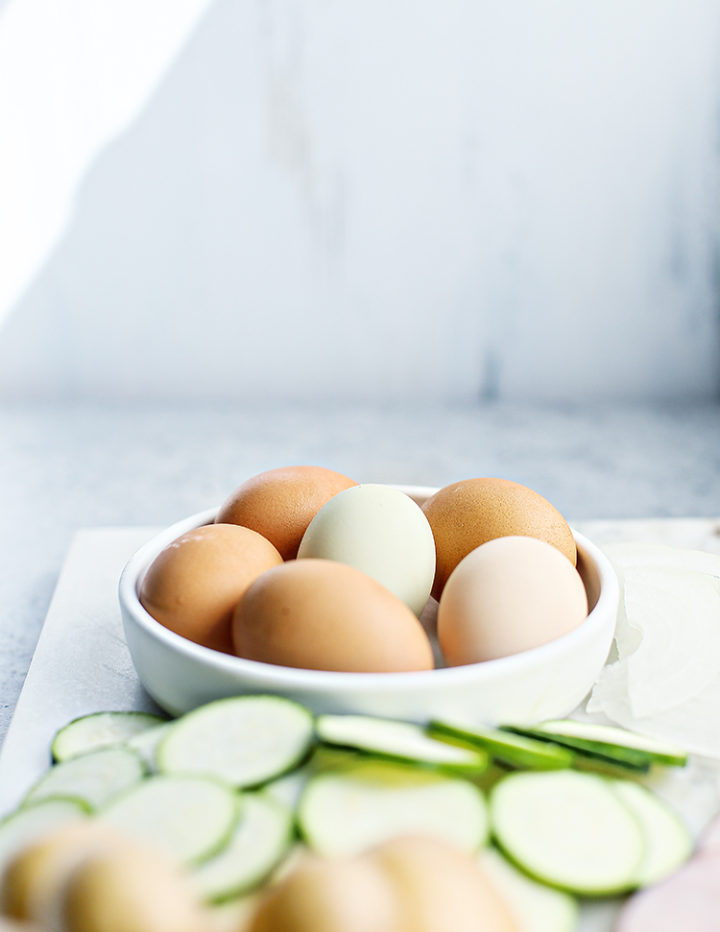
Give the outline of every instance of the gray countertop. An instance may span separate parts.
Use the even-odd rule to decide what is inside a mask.
[[[145,405],[135,407],[37,404],[0,406],[0,740],[4,737],[69,543],[78,527],[162,525],[216,504],[249,475],[280,465],[315,463],[338,469],[361,481],[380,481],[437,486],[469,476],[498,475],[526,484],[547,497],[573,522],[596,518],[720,517],[720,405],[653,405],[548,408],[506,404],[472,407],[292,407],[245,410],[238,406]]]

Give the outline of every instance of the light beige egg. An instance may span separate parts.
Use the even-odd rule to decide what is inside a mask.
[[[542,645],[570,632],[583,622],[588,612],[587,593],[578,571],[556,547],[532,537],[506,536],[489,541],[474,550],[461,561],[448,579],[439,602],[437,626],[439,643],[447,665],[452,666],[491,660],[515,654]]]
[[[69,876],[59,898],[56,921],[52,925],[60,932],[204,932],[206,927],[204,911],[187,876],[172,863],[148,847],[129,845],[97,853],[81,863]]]
[[[249,479],[234,490],[220,508],[216,518],[218,522],[242,525],[251,528],[270,540],[285,560],[294,558],[306,529],[314,516],[335,494],[357,484],[353,480],[342,474],[323,467],[311,466],[292,466],[269,470]]]
[[[3,913],[18,920],[31,920],[42,922],[70,873],[87,857],[94,852],[121,846],[125,840],[110,827],[98,819],[83,819],[50,832],[35,842],[25,847],[10,861],[3,874],[0,899]]]
[[[249,588],[235,611],[233,622],[233,638],[236,654],[247,659],[296,668],[353,672],[396,672],[432,669],[433,659],[429,639],[416,616],[402,601],[374,579],[354,567],[328,560],[309,558],[287,562],[264,573]]]
[[[393,839],[354,857],[325,859],[308,857],[262,897],[248,932],[520,932],[498,892],[472,857],[444,842],[421,836],[405,836]]]
[[[326,859],[310,856],[286,876],[279,885],[268,890],[262,898],[257,911],[250,924],[249,932],[397,932],[404,928],[394,891],[379,866],[368,858]]]
[[[573,534],[561,513],[541,495],[528,487],[506,479],[488,477],[469,479],[453,483],[439,490],[424,503],[423,510],[432,529],[436,547],[437,563],[432,593],[435,598],[439,598],[446,581],[459,562],[474,549],[487,541],[501,536],[520,535],[534,537],[552,544],[575,566],[577,555]]]
[[[272,544],[255,531],[237,525],[211,524],[190,531],[182,535],[161,551],[148,569],[142,581],[139,595],[142,606],[161,624],[193,642],[224,652],[232,652],[231,621],[233,611],[249,585],[264,571],[282,563],[282,557]]]
[[[405,928],[419,932],[520,932],[508,908],[496,887],[475,859],[446,842],[424,836],[404,836],[388,841],[370,852],[367,856],[383,869],[400,905]]]

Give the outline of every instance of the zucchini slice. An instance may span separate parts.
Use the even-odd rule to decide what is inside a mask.
[[[623,780],[613,780],[610,784],[622,801],[639,821],[645,837],[645,854],[640,864],[636,877],[636,885],[641,887],[656,883],[676,871],[690,856],[693,846],[692,838],[689,831],[678,815],[661,799],[645,787],[637,783]]]
[[[193,871],[192,879],[202,897],[211,902],[222,902],[249,892],[261,884],[289,852],[293,842],[293,816],[291,810],[261,791],[244,793],[242,813],[227,844],[218,854],[200,865]]]
[[[349,855],[358,853],[375,844],[401,834],[420,833],[442,838],[469,852],[477,851],[488,839],[487,806],[480,790],[468,780],[405,764],[369,759],[335,771],[319,774],[311,778],[301,797],[297,815],[300,831],[312,849],[323,855]]]
[[[314,748],[310,757],[299,767],[263,785],[262,792],[270,796],[294,812],[297,808],[304,789],[311,778],[319,773],[329,770],[334,770],[365,759],[362,754],[353,750],[326,745],[319,743]]]
[[[155,714],[133,711],[105,711],[82,716],[73,720],[58,730],[52,742],[51,751],[54,761],[60,762],[101,748],[123,744],[134,736],[162,723],[164,719]]]
[[[503,852],[520,867],[537,880],[580,895],[597,896],[614,895],[634,888],[645,851],[645,838],[640,824],[613,789],[609,780],[596,775],[571,771],[523,772],[509,775],[494,787],[490,796],[490,814],[493,833]]]
[[[583,723],[569,719],[544,721],[531,728],[512,728],[517,731],[572,747],[582,751],[592,752],[620,763],[626,762],[630,766],[649,766],[656,763],[674,766],[683,766],[687,763],[688,753],[678,746],[642,736],[618,727],[592,723]]]
[[[643,774],[649,771],[652,761],[644,752],[633,749],[618,749],[612,746],[572,737],[567,737],[544,732],[539,727],[511,726],[502,725],[502,730],[567,748],[576,754],[576,765],[580,766],[584,762],[589,763],[595,761],[638,774]]]
[[[313,716],[307,708],[284,697],[265,695],[248,695],[217,700],[198,708],[172,723],[156,749],[155,757],[158,772],[168,774],[193,774],[214,777],[237,788],[246,788],[260,785],[296,767],[308,754],[314,739]]]
[[[480,865],[503,897],[520,930],[524,932],[575,932],[579,918],[579,904],[572,895],[537,882],[516,868],[493,846],[483,849],[478,858]]]
[[[148,778],[114,799],[98,813],[98,817],[121,830],[154,844],[182,863],[199,863],[221,851],[230,838],[242,809],[242,800],[231,788],[213,779],[193,776],[168,776],[156,775]]]
[[[485,728],[473,725],[455,724],[445,720],[433,720],[430,726],[431,731],[462,739],[485,748],[492,758],[513,767],[542,770],[561,769],[572,766],[575,756],[571,750],[549,742],[528,737],[501,729]]]
[[[53,765],[29,791],[24,800],[23,805],[51,797],[66,796],[82,799],[90,809],[96,809],[114,796],[142,780],[147,770],[139,755],[130,749],[121,746],[100,749]]]
[[[139,754],[141,758],[150,772],[157,772],[156,759],[156,750],[161,740],[166,734],[172,723],[165,720],[162,724],[156,725],[134,735],[125,742],[125,746]]]
[[[457,746],[429,736],[421,726],[404,722],[359,715],[336,715],[327,714],[318,716],[316,723],[316,732],[321,741],[336,746],[355,749],[374,755],[390,759],[417,763],[442,769],[471,773],[479,773],[485,770],[488,764],[488,755],[482,750]]]

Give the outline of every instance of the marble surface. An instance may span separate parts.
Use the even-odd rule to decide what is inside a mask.
[[[242,479],[272,466],[303,462],[329,465],[361,480],[436,485],[475,475],[499,475],[529,485],[545,495],[575,524],[592,519],[638,519],[638,537],[647,518],[720,518],[720,405],[548,408],[504,404],[457,407],[259,407],[155,405],[151,407],[54,406],[37,404],[0,406],[0,738],[4,737],[70,542],[79,527],[163,525],[220,502]]]
[[[142,690],[123,637],[116,597],[117,578],[127,558],[158,529],[138,526],[127,528],[85,528],[74,534],[7,737],[0,753],[0,813],[12,809],[48,766],[50,741],[58,728],[75,717],[99,709],[156,709]],[[720,762],[692,755],[685,768],[656,768],[644,781],[681,816],[694,838],[699,836],[720,808]],[[609,541],[642,538],[691,547],[720,551],[717,518],[646,518],[633,520],[601,519],[579,522],[577,528],[603,545]],[[616,898],[582,901],[577,932],[610,932],[622,901]]]

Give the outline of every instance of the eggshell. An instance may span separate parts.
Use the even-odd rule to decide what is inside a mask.
[[[442,488],[424,503],[423,510],[433,531],[437,554],[437,565],[432,594],[438,599],[450,574],[462,559],[475,548],[494,538],[515,535],[534,537],[553,545],[575,565],[577,561],[577,553],[573,534],[566,521],[557,509],[538,493],[520,484],[505,479],[491,478],[474,478],[460,481]]]
[[[404,836],[387,842],[370,852],[370,857],[383,868],[402,907],[404,927],[416,932],[520,932],[508,908],[496,887],[475,859],[446,842],[423,836]]]
[[[124,841],[113,828],[98,820],[85,818],[50,832],[21,850],[8,864],[2,876],[2,891],[1,898],[2,912],[15,919],[43,921],[50,906],[57,899],[58,893],[72,870],[94,851],[115,847]]]
[[[368,858],[338,859],[323,859],[313,856],[308,856],[277,885],[266,891],[250,924],[249,932],[398,932],[402,925],[394,891],[378,865]]]
[[[397,489],[378,484],[362,484],[341,492],[325,504],[311,521],[303,537],[297,558],[318,558],[338,561],[355,567],[373,577],[409,606],[416,615],[421,613],[428,599],[435,572],[435,546],[431,528],[421,509],[408,495]]]
[[[229,524],[211,524],[187,532],[168,545],[150,565],[141,583],[139,598],[145,609],[160,623],[189,640],[220,651],[232,652],[231,621],[233,610],[249,585],[264,571],[282,563],[282,558],[274,546],[259,534],[247,528]]]
[[[448,844],[424,836],[406,836],[393,839],[356,857],[323,859],[310,855],[278,884],[265,892],[250,927],[250,932],[520,932],[498,892],[472,857]]]
[[[453,666],[500,658],[542,645],[571,631],[583,622],[588,610],[587,594],[577,569],[554,547],[533,537],[499,537],[478,547],[461,561],[448,580],[438,606],[438,638],[446,663]]]
[[[375,580],[353,567],[327,560],[303,559],[288,562],[263,574],[250,587],[236,609],[233,621],[233,637],[236,654],[247,659],[298,668],[357,672],[389,672],[432,669],[433,663],[430,642],[418,620],[407,606]]]
[[[271,541],[285,560],[294,558],[305,530],[317,511],[337,493],[357,484],[353,480],[342,474],[326,468],[311,466],[294,466],[269,470],[247,480],[231,493],[219,510],[216,519],[218,523],[238,524],[253,529]]]
[[[187,876],[172,863],[145,846],[128,846],[94,854],[81,863],[68,879],[59,899],[56,919],[49,925],[61,932],[204,932],[206,916]]]

